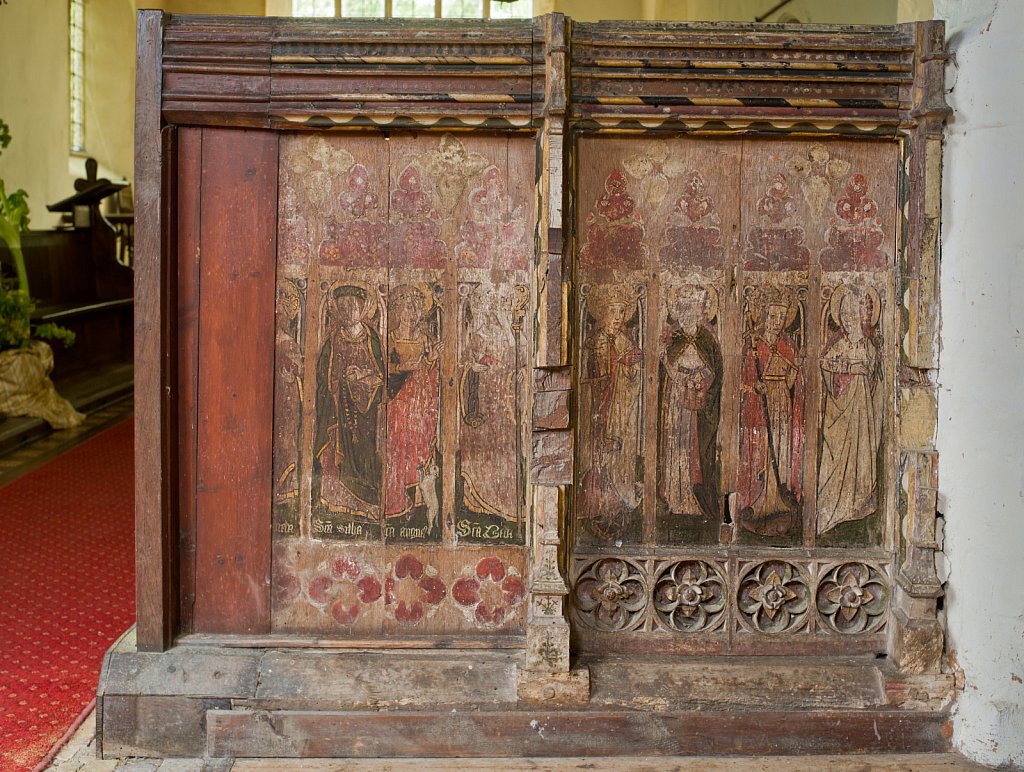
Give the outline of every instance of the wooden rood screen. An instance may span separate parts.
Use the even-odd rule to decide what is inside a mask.
[[[937,194],[942,122],[940,24],[855,29],[600,23],[573,25],[561,15],[512,22],[337,22],[144,15],[140,22],[138,189],[140,647],[161,648],[178,636],[243,636],[249,644],[525,646],[527,670],[567,671],[570,627],[582,652],[889,653],[909,668],[933,668],[943,645],[935,614],[934,407]]]

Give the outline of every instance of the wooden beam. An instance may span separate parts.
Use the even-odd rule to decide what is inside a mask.
[[[167,159],[161,114],[162,84],[162,44],[165,15],[158,11],[141,11],[138,18],[138,49],[136,83],[135,193],[136,224],[135,229],[135,448],[137,612],[137,643],[139,650],[161,650],[169,645],[175,617],[174,546],[171,536],[171,467],[170,408],[171,404],[170,359],[167,272],[172,257],[166,253],[169,214],[163,194]]]

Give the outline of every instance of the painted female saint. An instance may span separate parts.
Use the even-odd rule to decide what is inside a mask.
[[[880,298],[874,289],[840,285],[831,296],[827,309],[833,332],[823,350],[821,361],[824,405],[821,428],[821,453],[818,478],[817,532],[823,534],[846,522],[862,520],[873,514],[878,506],[877,483],[877,457],[881,439],[883,410],[881,357],[875,339],[880,312]]]
[[[319,533],[365,538],[376,536],[379,518],[381,463],[378,447],[379,417],[385,371],[380,338],[374,321],[379,317],[379,303],[374,288],[339,282],[331,287],[324,304],[323,341],[317,363],[316,384],[316,423],[312,483],[313,512],[318,515],[340,515],[347,527],[335,522],[330,529],[321,529]]]
[[[792,536],[797,525],[802,495],[802,470],[804,403],[803,348],[804,330],[803,305],[796,293],[788,288],[769,286],[760,289],[748,288],[745,312],[745,341],[742,365],[738,499],[740,525],[748,532],[767,537]]]
[[[520,411],[524,400],[523,387],[526,344],[522,335],[529,291],[525,285],[496,285],[478,282],[459,283],[458,346],[459,448],[455,497],[457,536],[468,541],[508,543],[520,534],[518,518],[522,506],[519,491],[519,461],[522,455],[523,438]]]
[[[432,289],[424,284],[405,284],[392,288],[389,312],[387,393],[388,401],[386,424],[385,517],[405,515],[410,522],[416,517],[418,522],[403,530],[407,538],[422,539],[439,534],[438,495],[440,452],[438,444],[439,394],[439,361],[443,345],[440,339],[440,310],[435,304]],[[422,523],[417,517],[424,514]]]
[[[273,459],[274,475],[274,490],[273,511],[275,531],[281,534],[298,534],[299,482],[302,454],[302,444],[300,440],[303,412],[302,398],[304,357],[302,351],[306,283],[306,279],[282,279],[278,285],[275,332],[275,366],[276,372],[274,418],[275,433]]]
[[[717,445],[723,366],[721,350],[713,332],[706,324],[717,316],[717,295],[712,288],[691,285],[680,288],[671,310],[671,319],[676,323],[660,365],[659,495],[671,515],[698,516],[715,516],[719,511],[719,471]]]
[[[582,472],[579,503],[580,515],[593,535],[603,539],[617,539],[629,536],[630,516],[640,507],[642,486],[638,473],[641,452],[640,437],[640,401],[642,378],[642,351],[638,344],[639,306],[636,293],[615,285],[600,285],[591,290],[586,302],[586,312],[593,321],[584,341],[581,360],[580,467]]]

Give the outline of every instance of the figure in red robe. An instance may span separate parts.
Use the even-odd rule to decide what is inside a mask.
[[[792,536],[798,524],[802,497],[802,468],[804,400],[803,352],[796,340],[794,325],[799,308],[796,300],[781,293],[764,304],[761,322],[752,324],[747,334],[743,355],[738,493],[739,521],[744,530],[766,537]]]
[[[439,476],[438,421],[439,409],[439,359],[443,344],[439,340],[437,310],[429,293],[419,286],[403,284],[392,291],[388,339],[388,404],[386,426],[385,517],[410,514],[413,509],[424,508],[428,534],[437,529],[438,502],[437,483]]]

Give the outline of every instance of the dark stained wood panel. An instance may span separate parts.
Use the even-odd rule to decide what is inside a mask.
[[[274,340],[274,284],[276,259],[277,171],[278,135],[250,130],[208,129],[203,134],[203,154],[199,304],[199,347],[196,592],[194,627],[197,632],[261,632],[269,630]]]
[[[173,583],[176,558],[171,487],[173,483],[172,434],[167,430],[170,411],[169,359],[173,326],[166,313],[171,288],[167,279],[174,266],[166,247],[173,207],[166,184],[169,175],[162,119],[162,18],[157,14],[139,15],[136,87],[136,129],[141,140],[135,146],[137,232],[136,236],[135,297],[139,312],[135,314],[135,404],[136,575],[137,640],[140,650],[160,650],[170,644],[175,624],[174,606],[177,589]]]
[[[197,422],[198,346],[202,147],[203,130],[199,128],[184,128],[178,131],[177,268],[177,375],[179,401],[178,424],[178,489],[180,605],[181,630],[191,633],[193,607],[195,596]]]

